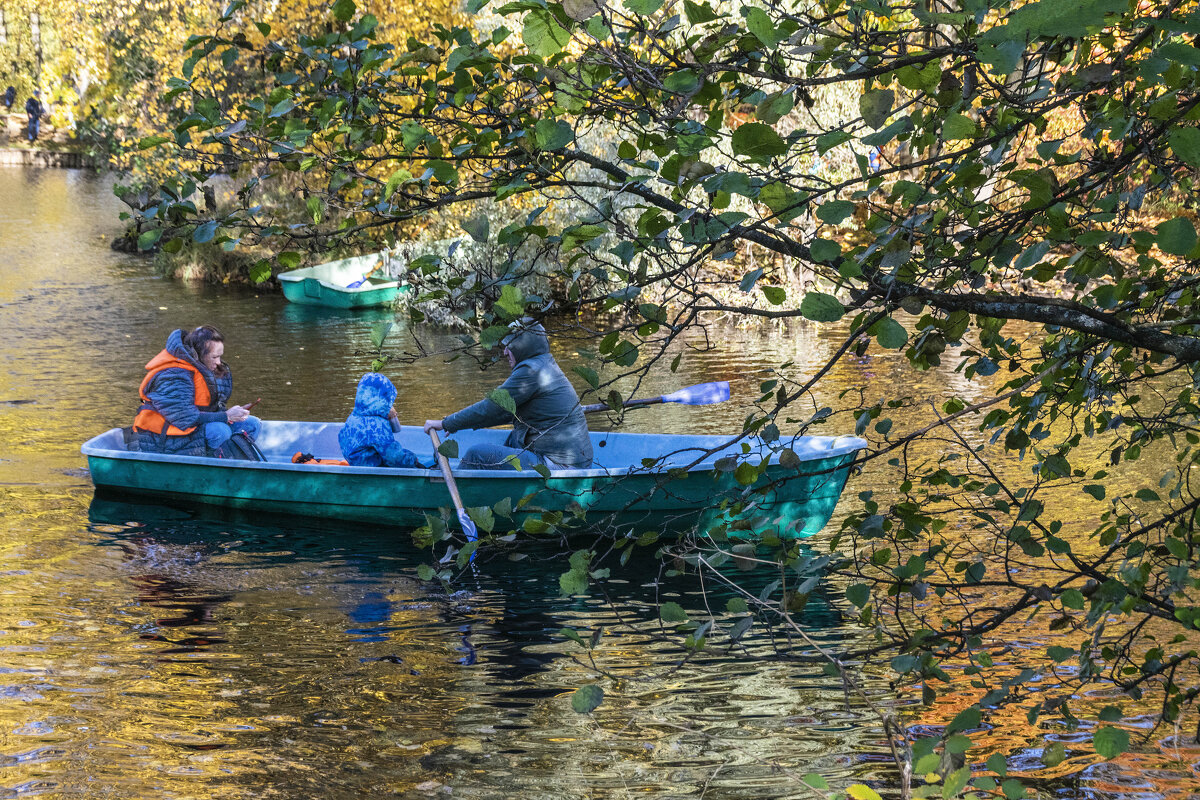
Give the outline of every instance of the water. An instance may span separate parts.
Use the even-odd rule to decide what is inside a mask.
[[[232,287],[192,286],[158,278],[143,259],[110,251],[120,208],[107,181],[78,172],[0,169],[0,442],[0,796],[247,798],[335,797],[744,798],[810,797],[799,777],[815,771],[836,787],[863,781],[885,788],[894,775],[876,709],[845,695],[816,658],[770,660],[771,638],[751,637],[742,648],[714,648],[690,658],[652,623],[663,599],[699,608],[706,585],[662,576],[658,563],[634,560],[605,598],[558,598],[559,547],[524,548],[524,560],[483,559],[450,594],[415,577],[429,554],[416,551],[403,531],[179,511],[94,497],[78,444],[132,418],[144,365],[174,328],[210,323],[225,331],[237,403],[263,397],[256,413],[275,419],[340,420],[351,410],[355,382],[370,363],[370,330],[390,312],[338,313],[288,305],[279,294]],[[838,329],[801,326],[748,329],[717,325],[710,331],[713,350],[686,357],[678,375],[657,369],[642,395],[709,380],[730,379],[735,400],[719,408],[660,407],[629,415],[626,430],[713,433],[737,431],[773,366],[792,359],[795,377],[809,374],[838,346]],[[503,369],[481,373],[474,361],[433,356],[388,367],[401,392],[396,407],[406,424],[441,416],[474,401],[503,378]],[[846,360],[822,383],[819,405],[848,387],[936,399],[947,384],[970,388],[951,370],[915,378],[895,355]],[[815,647],[843,648],[864,637],[835,591],[814,596],[799,619]],[[1084,790],[1105,796],[1144,795],[1144,764],[1133,760],[1101,767],[1075,766]],[[1193,790],[1188,763],[1199,760],[1180,737],[1164,741],[1153,785],[1164,793]],[[911,692],[894,690],[883,664],[867,667],[863,684],[880,710],[915,706]],[[389,342],[397,353],[453,348],[453,334],[399,325]],[[606,687],[606,702],[591,716],[570,709],[571,692],[590,682]],[[593,656],[558,633],[563,627],[602,635]],[[883,468],[857,479],[843,506],[862,488],[888,484]],[[580,360],[570,343],[558,342],[556,354],[567,367]],[[995,735],[1029,742],[1029,733],[1018,725]],[[845,433],[854,423],[843,416],[827,432]],[[936,708],[929,718],[944,723],[955,711]],[[1043,647],[1048,632],[1029,634]]]

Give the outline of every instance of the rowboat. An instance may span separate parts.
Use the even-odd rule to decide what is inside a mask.
[[[808,537],[828,522],[848,477],[856,453],[868,444],[858,437],[805,436],[771,442],[740,437],[593,432],[594,464],[591,468],[554,470],[546,477],[534,470],[462,470],[450,459],[463,501],[484,532],[519,527],[534,534],[551,526],[605,528],[618,532],[673,531],[688,529],[773,532],[782,538]],[[341,459],[337,438],[342,423],[264,421],[258,443],[268,461],[258,462],[128,451],[119,427],[98,435],[82,445],[96,489],[172,503],[214,505],[256,511],[410,527],[426,524],[426,514],[439,519],[451,502],[440,470],[381,468],[292,462],[296,452],[310,453],[320,459]],[[509,433],[504,430],[462,431],[449,438],[463,452],[473,444],[500,444]],[[432,446],[420,427],[404,426],[396,440],[422,457],[432,460]],[[754,501],[734,515],[730,508],[754,492]]]
[[[387,276],[392,254],[385,251],[325,263],[315,266],[288,271],[277,275],[286,298],[294,303],[344,309],[370,308],[391,305],[407,286]]]

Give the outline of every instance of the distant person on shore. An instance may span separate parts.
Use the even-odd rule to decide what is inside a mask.
[[[394,406],[397,391],[393,383],[381,373],[371,372],[363,375],[357,386],[354,408],[339,433],[338,440],[344,459],[353,466],[388,467],[420,469],[431,468],[436,463],[432,457],[425,463],[416,454],[400,445],[394,437],[401,428]]]
[[[515,469],[514,460],[525,470],[541,464],[553,469],[590,467],[593,460],[593,448],[578,395],[550,353],[547,333],[541,324],[526,317],[510,326],[512,330],[502,341],[503,352],[513,371],[499,388],[507,391],[515,406],[515,415],[487,398],[440,420],[427,420],[424,431],[441,430],[451,433],[461,430],[483,428],[512,423],[513,429],[503,445],[475,444],[463,454],[460,464],[461,469]]]
[[[46,111],[40,100],[40,92],[35,90],[32,95],[27,101],[24,108],[28,116],[28,138],[31,144],[36,140],[39,132],[40,120]]]
[[[10,84],[6,89],[3,96],[3,101],[7,112],[11,112],[12,106],[16,98],[16,88]]]
[[[188,333],[179,328],[169,335],[165,348],[146,365],[147,374],[139,389],[142,404],[135,418],[133,428],[140,451],[199,456],[238,457],[232,453],[224,453],[223,446],[236,434],[243,434],[253,442],[260,432],[261,422],[242,406],[225,407],[234,387],[231,370],[223,361],[224,341],[221,333],[211,326],[201,326]]]

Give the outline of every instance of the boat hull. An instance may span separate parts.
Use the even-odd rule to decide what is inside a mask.
[[[554,471],[548,479],[533,471],[455,470],[456,483],[468,508],[493,507],[507,497],[512,508],[511,517],[496,517],[496,531],[519,527],[535,535],[551,524],[574,528],[611,528],[615,533],[718,528],[731,523],[738,534],[771,531],[785,538],[806,537],[820,530],[830,517],[845,484],[854,455],[866,442],[852,437],[804,437],[794,449],[803,456],[799,467],[769,463],[755,486],[767,488],[757,506],[733,519],[722,507],[735,502],[748,489],[738,483],[735,473],[714,467],[717,459],[741,450],[740,445],[708,456],[705,451],[728,442],[730,438],[592,433],[598,457],[596,469]],[[119,428],[96,437],[82,447],[96,488],[156,499],[169,503],[202,504],[273,513],[411,527],[425,524],[427,514],[438,518],[451,501],[439,471],[300,464],[290,463],[294,451],[312,452],[319,457],[337,458],[336,437],[339,423],[266,422],[259,442],[270,460],[265,463],[123,451]],[[398,436],[401,443],[429,459],[433,451],[419,428],[405,428]],[[454,436],[463,450],[472,443],[502,439],[506,431],[469,431]],[[661,460],[657,467],[642,466],[638,453]],[[756,465],[770,450],[765,448],[749,456]]]
[[[365,309],[391,305],[407,287],[398,281],[371,276],[360,286],[352,288],[348,285],[361,279],[384,258],[385,254],[372,254],[337,261],[282,273],[277,276],[286,299],[293,303],[343,309]]]

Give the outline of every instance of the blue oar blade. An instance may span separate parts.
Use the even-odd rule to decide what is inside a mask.
[[[696,385],[684,388],[663,396],[663,401],[693,405],[700,405],[721,403],[730,400],[730,389],[728,381],[723,381]]]
[[[463,531],[468,541],[476,541],[478,537],[476,525],[464,509],[457,512],[458,518]]]

